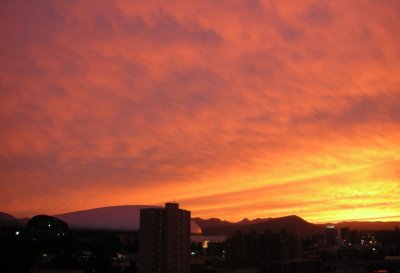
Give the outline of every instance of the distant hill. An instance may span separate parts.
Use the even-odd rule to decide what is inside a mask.
[[[327,224],[313,224],[308,222],[297,216],[293,215],[279,218],[259,218],[252,220],[246,218],[236,223],[221,220],[217,218],[206,219],[196,218],[192,218],[202,229],[204,234],[212,235],[223,234],[228,236],[234,234],[238,230],[244,232],[248,232],[249,230],[253,230],[257,232],[263,232],[268,229],[274,232],[277,232],[284,229],[291,233],[301,236],[306,236],[324,232],[324,230]],[[353,230],[363,230],[367,231],[382,230],[393,230],[397,227],[400,228],[400,221],[384,222],[378,221],[374,222],[364,221],[351,221],[349,222],[342,222],[334,224],[337,228],[347,227]]]
[[[116,230],[138,230],[140,223],[140,209],[145,208],[157,208],[157,206],[135,205],[127,205],[123,206],[114,206],[97,208],[60,214],[52,215],[62,220],[68,224],[70,228],[77,229],[93,229]]]
[[[0,226],[11,226],[20,225],[20,221],[16,218],[10,214],[2,212],[0,212]]]
[[[200,233],[202,229],[204,235],[232,235],[238,230],[245,232],[252,230],[259,232],[263,232],[267,229],[273,232],[277,232],[283,229],[291,233],[301,236],[306,236],[324,232],[325,224],[312,224],[295,215],[277,218],[259,218],[252,220],[246,218],[236,223],[226,221],[215,218],[208,219],[196,218],[192,218],[191,227],[193,233]],[[156,206],[136,205],[126,205],[124,206],[115,206],[91,209],[54,215],[52,215],[66,222],[72,229],[95,229],[118,230],[139,230],[140,208],[156,208]],[[400,221],[385,222],[351,221],[349,222],[341,222],[334,225],[338,228],[347,227],[351,229],[372,231],[375,230],[392,230],[397,227],[400,228]],[[0,226],[20,225],[24,227],[30,218],[25,218],[19,219],[10,214],[4,212],[0,212]]]
[[[212,227],[227,226],[233,224],[233,223],[227,221],[221,220],[217,218],[204,219],[196,217],[191,219],[196,222],[202,229]]]
[[[272,218],[257,218],[253,220],[249,220],[248,218],[244,218],[244,219],[236,223],[231,222],[223,220],[221,220],[217,218],[204,219],[196,217],[191,219],[196,222],[202,229],[205,228],[219,227],[223,226],[238,225],[246,225],[259,223],[268,221]]]
[[[323,228],[317,225],[310,223],[295,215],[277,218],[260,219],[256,219],[252,221],[245,219],[237,223],[224,222],[220,222],[215,219],[213,221],[205,220],[200,221],[196,219],[194,219],[202,228],[204,234],[211,235],[216,235],[223,234],[229,236],[233,234],[237,231],[247,232],[253,230],[259,233],[265,232],[265,230],[269,230],[273,232],[278,232],[283,229],[292,234],[300,236],[308,236],[323,232]]]

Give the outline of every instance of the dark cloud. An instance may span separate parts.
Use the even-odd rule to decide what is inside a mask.
[[[312,4],[308,9],[306,15],[306,21],[311,24],[315,26],[322,27],[327,27],[325,26],[331,24],[334,19],[333,17],[333,13],[330,7],[328,2],[324,2],[322,1]]]

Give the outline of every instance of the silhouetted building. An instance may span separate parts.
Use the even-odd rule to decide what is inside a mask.
[[[360,245],[361,243],[361,235],[359,231],[357,230],[350,230],[349,235],[350,239],[350,243],[353,245]]]
[[[242,234],[241,232],[237,232],[234,236],[226,241],[226,259],[228,266],[236,268],[247,268],[258,267],[263,263],[270,261],[274,261],[286,259],[298,259],[302,257],[301,242],[298,237],[288,234],[284,231],[274,234],[267,230],[264,234],[258,234],[253,231],[247,234]]]
[[[396,247],[397,246],[400,250],[400,232],[399,228],[397,228],[393,230],[383,230],[377,231],[375,232],[375,236],[378,242],[382,244],[382,246],[388,247],[386,246],[392,246]],[[400,255],[400,251],[398,254]]]
[[[333,225],[327,225],[325,229],[325,235],[326,243],[328,246],[332,246],[337,245],[338,241],[338,232],[335,226]]]
[[[350,233],[350,229],[348,227],[344,227],[340,229],[339,239],[342,245],[343,244],[347,244],[351,243]]]
[[[197,256],[197,255],[205,257],[218,257],[223,258],[224,256],[225,244],[225,240],[228,238],[224,235],[191,235],[191,256]]]
[[[179,209],[178,203],[166,203],[164,208],[151,208],[141,209],[140,214],[139,254],[139,261],[138,265],[140,273],[149,273],[153,272],[164,273],[188,273],[190,268],[189,260],[190,250],[190,211]]]

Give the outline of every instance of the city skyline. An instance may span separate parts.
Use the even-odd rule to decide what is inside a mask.
[[[0,210],[21,217],[43,214],[54,214],[123,204],[158,205],[175,199],[195,217],[215,217],[231,221],[244,219],[277,217],[295,214],[312,223],[334,222],[346,220],[400,221],[400,36],[400,7],[396,1],[348,1],[344,2],[298,1],[175,1],[170,3],[141,1],[130,2],[118,1],[79,2],[61,1],[6,1],[0,3],[0,150]]]

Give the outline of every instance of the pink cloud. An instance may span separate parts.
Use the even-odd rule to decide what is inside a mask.
[[[273,214],[288,213],[286,209],[303,207],[299,212],[317,219],[320,208],[313,205],[319,199],[308,195],[309,185],[301,177],[321,178],[328,173],[333,176],[324,185],[332,190],[336,178],[358,187],[360,172],[343,178],[343,169],[350,168],[362,170],[366,165],[375,165],[367,171],[390,170],[382,173],[382,186],[388,189],[400,180],[388,162],[399,161],[399,133],[400,42],[397,33],[400,22],[397,3],[391,1],[379,2],[354,1],[332,5],[328,3],[267,1],[176,2],[169,5],[152,5],[147,2],[100,1],[95,5],[83,2],[43,1],[34,4],[22,1],[5,1],[0,4],[0,52],[2,61],[0,67],[0,189],[3,193],[0,205],[4,210],[21,215],[50,211],[50,206],[56,212],[120,203],[159,203],[174,197],[201,213],[229,218],[234,217],[231,209],[211,209],[228,200],[232,208],[243,207],[243,215],[269,205],[264,196],[259,196],[259,206],[250,200],[260,188],[274,187],[275,182],[284,181],[278,193],[290,194],[286,205],[275,201]],[[339,201],[329,198],[325,189],[321,188],[314,194],[322,196],[330,206],[344,207]],[[370,199],[363,207],[378,208],[382,200]],[[234,203],[241,191],[248,192],[246,199]],[[207,196],[218,197],[206,207]],[[61,196],[68,196],[70,201],[64,203],[59,201]],[[370,174],[367,184],[377,178]],[[37,202],[37,207],[29,209],[31,202]],[[311,198],[308,203],[301,198]],[[90,193],[91,198],[82,198]]]

